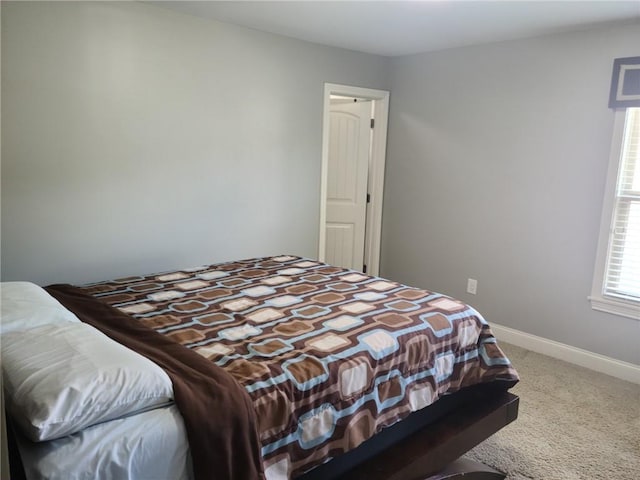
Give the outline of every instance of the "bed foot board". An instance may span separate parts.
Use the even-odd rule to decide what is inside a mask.
[[[479,462],[464,458],[462,458],[455,461],[438,473],[425,479],[426,480],[504,480],[506,475]]]
[[[482,398],[474,404],[445,416],[440,422],[416,433],[342,476],[339,480],[451,480],[455,479],[472,480],[503,480],[506,476],[481,464],[460,457],[469,450],[517,418],[519,399],[516,395],[506,392],[498,396]],[[449,471],[450,468],[462,468],[466,466],[470,470]]]

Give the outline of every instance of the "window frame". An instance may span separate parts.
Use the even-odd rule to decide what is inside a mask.
[[[640,321],[640,302],[609,296],[603,295],[609,244],[614,212],[617,181],[622,162],[621,157],[624,139],[626,115],[626,109],[615,109],[613,134],[601,216],[599,236],[591,295],[588,297],[593,309],[634,319]]]

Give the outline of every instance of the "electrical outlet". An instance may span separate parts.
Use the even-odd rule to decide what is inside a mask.
[[[467,293],[469,293],[475,295],[477,292],[477,280],[470,278],[469,278],[467,282]]]

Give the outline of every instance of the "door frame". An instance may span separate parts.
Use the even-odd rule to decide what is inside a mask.
[[[365,262],[368,274],[379,275],[382,222],[382,213],[388,120],[389,100],[390,92],[386,91],[353,86],[329,83],[325,83],[324,88],[321,177],[320,188],[320,214],[318,260],[324,261],[326,252],[326,202],[329,155],[329,145],[330,99],[331,95],[350,96],[366,99],[372,101],[375,121],[372,138],[371,161],[368,178],[368,189],[371,199],[367,206],[365,238]]]

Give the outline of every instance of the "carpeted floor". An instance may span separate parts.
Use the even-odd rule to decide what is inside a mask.
[[[640,386],[510,345],[499,343],[520,374],[522,380],[512,391],[520,397],[519,416],[517,420],[465,455],[507,473],[507,480],[593,480],[597,479],[618,480],[640,480]]]

